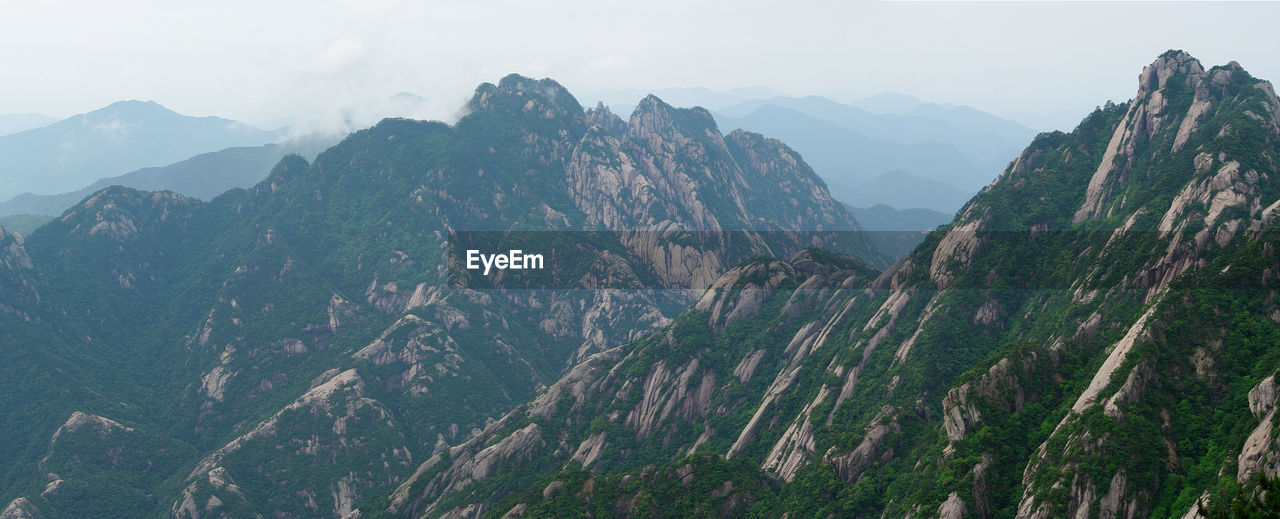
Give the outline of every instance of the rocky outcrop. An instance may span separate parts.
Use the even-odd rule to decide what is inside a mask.
[[[41,519],[46,517],[30,500],[24,497],[19,497],[8,504],[0,513],[0,519]]]
[[[330,374],[314,383],[312,389],[268,419],[200,461],[188,477],[189,486],[172,506],[174,516],[196,518],[202,513],[232,502],[257,501],[283,515],[305,511],[341,517],[351,512],[355,503],[368,496],[370,491],[397,480],[408,473],[412,459],[401,427],[383,404],[369,397],[365,380],[354,369]],[[363,464],[347,465],[342,473],[325,482],[330,492],[318,492],[313,488],[302,488],[292,493],[264,493],[264,489],[238,487],[232,479],[238,470],[242,478],[252,473],[253,478],[267,478],[293,485],[310,480],[312,469],[328,464],[339,455],[368,460]],[[278,466],[258,455],[243,452],[289,452],[290,464]]]
[[[228,517],[226,510],[229,504],[235,504],[242,505],[245,501],[245,497],[239,486],[231,479],[224,468],[218,467],[205,474],[202,481],[194,481],[182,490],[180,499],[171,508],[171,516],[175,519],[199,519],[203,517]],[[201,484],[207,484],[210,490],[206,496],[200,490]]]
[[[545,445],[540,428],[537,424],[529,424],[492,445],[474,450],[483,445],[472,442],[450,449],[448,466],[425,482],[420,495],[450,495],[461,491],[473,483],[488,478],[501,461],[527,459],[537,455]],[[418,472],[401,484],[392,497],[391,511],[398,513],[410,512],[414,515],[436,513],[458,517],[470,517],[482,514],[482,509],[475,507],[462,507],[449,511],[435,510],[439,500],[432,502],[415,501],[409,493],[426,469],[434,468],[445,460],[436,455],[425,462]]]
[[[7,233],[1,225],[0,228],[0,270],[8,270],[29,269],[34,267],[24,247],[24,240],[22,236],[16,233]]]
[[[946,499],[939,507],[937,512],[939,519],[963,519],[966,509],[965,503],[956,492],[951,492]]]
[[[55,443],[64,434],[76,433],[86,429],[93,429],[99,434],[105,433],[114,430],[120,430],[130,432],[134,429],[122,425],[116,421],[96,415],[76,411],[72,413],[68,420],[55,431],[50,440],[51,443]]]
[[[885,405],[865,428],[863,438],[853,450],[843,455],[836,455],[834,448],[828,451],[824,456],[824,461],[831,464],[839,476],[847,482],[853,482],[876,461],[887,461],[893,458],[895,454],[891,436],[900,432],[901,428],[897,421],[898,410]]]
[[[1277,388],[1274,374],[1263,380],[1249,392],[1249,407],[1258,423],[1246,440],[1237,458],[1237,480],[1243,484],[1260,471],[1271,477],[1280,476],[1280,441],[1275,438],[1272,432],[1277,400]]]
[[[942,402],[943,412],[943,428],[950,442],[962,441],[969,433],[980,428],[982,418],[979,402],[1001,407],[1012,413],[1022,410],[1029,399],[1023,380],[1031,378],[1037,370],[1046,364],[1051,367],[1057,364],[1053,354],[1032,350],[1002,358],[973,381],[964,383],[949,390]]]

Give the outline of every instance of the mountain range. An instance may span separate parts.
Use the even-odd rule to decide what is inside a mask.
[[[122,101],[94,111],[74,116],[48,125],[0,136],[0,163],[4,164],[0,174],[0,200],[6,200],[23,193],[56,194],[78,190],[102,178],[117,176],[144,167],[161,166],[190,158],[194,155],[232,147],[257,146],[279,140],[279,135],[230,120],[214,117],[190,117],[173,112],[154,102]]]
[[[1020,124],[969,107],[928,103],[910,96],[887,93],[845,104],[821,96],[789,97],[767,89],[748,88],[717,92],[702,88],[662,89],[677,104],[709,107],[721,127],[740,128],[781,139],[796,149],[824,180],[837,199],[861,208],[881,204],[899,208],[920,208],[953,213],[981,187],[987,185],[1030,140],[1037,132]],[[611,106],[629,109],[641,95],[639,91],[617,90],[592,93]],[[911,201],[903,200],[903,193],[910,193]],[[920,193],[922,183],[927,189]]]
[[[1070,133],[1042,133],[948,225],[933,233],[907,257],[875,277],[838,262],[805,254],[742,265],[727,274],[690,309],[659,334],[591,356],[534,399],[493,423],[476,437],[426,461],[386,501],[372,504],[370,517],[550,517],[576,512],[598,516],[1001,517],[1189,517],[1255,513],[1261,518],[1277,512],[1263,492],[1280,474],[1274,430],[1280,345],[1274,297],[1279,186],[1275,181],[1280,138],[1280,104],[1270,83],[1253,78],[1235,62],[1208,69],[1182,51],[1169,51],[1142,71],[1134,100],[1097,109]]]
[[[1133,100],[1102,105],[1071,131],[1040,133],[955,214],[896,262],[832,194],[801,151],[744,129],[724,134],[711,112],[645,97],[625,121],[602,106],[586,110],[558,83],[513,75],[478,87],[457,124],[391,119],[347,137],[310,160],[288,154],[261,183],[204,200],[114,186],[95,192],[29,236],[0,232],[0,495],[2,519],[42,517],[944,517],[1214,517],[1265,505],[1280,476],[1280,442],[1274,437],[1280,365],[1280,264],[1273,245],[1280,236],[1280,102],[1272,86],[1233,63],[1208,69],[1184,51],[1168,51],[1142,70]],[[544,246],[589,258],[555,270],[557,288],[466,287],[451,283],[458,233],[540,233]],[[862,211],[874,226],[932,224],[936,213]]]
[[[207,201],[231,189],[250,187],[266,178],[272,168],[283,156],[293,153],[310,159],[336,142],[338,138],[319,135],[313,135],[260,146],[234,147],[201,154],[164,166],[143,168],[114,177],[98,179],[86,187],[74,191],[49,195],[22,194],[0,202],[0,218],[26,214],[28,221],[41,221],[30,217],[36,216],[55,217],[97,191],[116,185],[143,190],[170,191]],[[19,231],[28,235],[35,227]]]
[[[346,515],[362,502],[385,495],[422,460],[479,432],[488,421],[533,396],[571,365],[610,345],[634,340],[664,326],[694,297],[685,287],[707,286],[734,265],[754,257],[794,254],[815,246],[858,253],[878,266],[888,264],[806,164],[781,142],[741,131],[722,136],[707,111],[674,108],[651,96],[625,122],[602,108],[586,111],[556,82],[511,76],[479,87],[458,124],[391,119],[352,135],[309,161],[289,154],[253,189],[237,189],[205,202],[170,192],[144,192],[117,186],[98,191],[28,237],[5,235],[0,311],[2,421],[0,488],[11,518],[38,513],[75,516]],[[600,261],[564,269],[571,289],[490,291],[450,288],[446,257],[452,233],[468,230],[525,231],[603,229]],[[606,282],[649,290],[586,290]],[[712,232],[710,240],[691,240],[690,231]],[[849,259],[850,267],[870,272],[860,261]],[[318,425],[335,418],[344,425]]]
[[[779,97],[745,102],[717,113],[717,121],[724,127],[742,128],[779,138],[795,147],[825,180],[836,198],[861,208],[882,204],[898,208],[922,208],[953,213],[979,189],[990,182],[1031,138],[1035,132],[1018,124],[966,107],[946,107],[934,104],[918,104],[900,114],[878,114],[816,96],[800,98]]]

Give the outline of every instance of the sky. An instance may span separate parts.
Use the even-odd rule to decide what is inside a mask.
[[[36,112],[59,117],[85,112],[124,99],[153,100],[184,114],[221,116],[266,126],[290,116],[321,121],[346,105],[375,103],[401,91],[426,97],[415,116],[450,120],[480,82],[494,82],[510,72],[556,79],[574,92],[637,88],[706,87],[715,90],[762,86],[793,95],[822,95],[844,102],[886,91],[909,94],[927,101],[967,105],[1015,119],[1085,111],[1110,99],[1121,101],[1134,95],[1140,69],[1170,47],[1186,50],[1209,66],[1236,60],[1257,77],[1280,80],[1280,2],[804,1],[504,1],[325,0],[252,2],[6,0],[0,4],[0,94],[0,114]]]

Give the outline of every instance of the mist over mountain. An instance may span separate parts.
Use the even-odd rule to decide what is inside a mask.
[[[890,170],[860,184],[854,189],[841,184],[832,183],[831,190],[844,201],[852,206],[865,208],[877,205],[887,205],[891,207],[906,209],[922,208],[941,213],[953,215],[972,197],[972,193],[961,190],[946,183],[900,170]]]
[[[795,147],[828,183],[836,197],[855,206],[867,207],[881,203],[901,208],[921,207],[951,213],[982,186],[986,185],[1030,139],[1034,132],[1018,124],[966,107],[949,107],[933,104],[902,102],[900,107],[911,106],[902,114],[874,113],[817,96],[800,98],[781,97],[748,101],[726,109],[716,117],[725,127],[741,127],[780,138]],[[921,179],[925,180],[926,189],[905,189]]]
[[[912,142],[935,140],[950,143],[982,162],[987,162],[1008,152],[1010,147],[1020,149],[1037,132],[1020,124],[965,106],[952,106],[918,102],[899,112],[873,112],[818,96],[809,96],[801,98],[786,97],[752,100],[721,110],[727,116],[742,117],[763,106],[771,105],[795,110],[863,134],[893,141]]]
[[[874,139],[827,121],[793,110],[767,104],[755,110],[746,117],[739,119],[720,116],[719,122],[726,127],[753,129],[792,144],[825,180],[837,198],[859,206],[870,206],[878,203],[897,204],[905,197],[915,197],[916,193],[890,192],[892,200],[867,197],[864,193],[884,193],[864,186],[891,171],[911,171],[944,187],[933,190],[945,194],[941,199],[927,192],[907,207],[924,207],[944,211],[954,211],[956,205],[950,193],[959,193],[963,199],[965,191],[955,186],[961,181],[973,182],[984,175],[981,168],[952,145],[934,141],[904,143]]]
[[[784,128],[784,124],[803,125],[800,119],[776,120],[778,108],[795,111],[833,124],[840,128],[874,140],[913,145],[935,143],[946,145],[968,158],[972,165],[959,164],[949,173],[940,170],[912,171],[918,174],[966,188],[985,186],[1031,138],[1035,132],[1018,124],[966,107],[945,107],[925,103],[901,114],[875,114],[821,97],[812,96],[803,98],[779,98],[751,101],[725,110],[726,120],[732,123],[750,124],[758,132],[768,125],[770,130],[780,132],[795,132]],[[875,171],[875,162],[866,166],[852,166],[858,170],[871,171],[870,177],[887,170]],[[911,171],[910,165],[904,162],[901,168]],[[829,154],[835,150],[822,150]],[[849,156],[848,162],[856,162]]]
[[[846,204],[846,208],[850,213],[864,228],[879,250],[894,258],[901,258],[911,253],[933,230],[952,221],[955,213],[945,213],[928,209],[918,208],[899,209],[883,204],[877,204],[866,208],[856,207]]]
[[[931,231],[952,221],[955,215],[931,210],[918,208],[898,209],[882,204],[864,208],[856,207],[846,204],[846,208],[867,231]]]
[[[71,117],[49,125],[0,137],[0,199],[8,199],[23,193],[54,194],[77,190],[99,179],[123,174],[136,169],[173,163],[197,154],[238,146],[257,146],[277,140],[278,135],[229,120],[215,117],[190,117],[175,113],[153,102],[122,101],[101,109]]]
[[[883,92],[871,96],[854,100],[847,104],[871,113],[884,114],[900,114],[926,103],[912,95],[890,92]]]

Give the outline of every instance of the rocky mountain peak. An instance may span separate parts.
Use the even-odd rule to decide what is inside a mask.
[[[498,84],[486,83],[479,85],[466,107],[469,112],[499,111],[514,114],[527,114],[532,113],[543,118],[551,119],[563,116],[583,116],[583,109],[574,96],[556,81],[546,78],[537,80],[516,74],[510,74],[500,80]]]
[[[701,107],[685,108],[675,108],[651,94],[640,101],[630,118],[628,135],[635,137],[651,133],[667,138],[679,135],[691,136],[703,134],[720,134],[714,119],[708,111]]]
[[[1276,101],[1269,84],[1252,78],[1237,62],[1206,71],[1199,61],[1182,51],[1168,51],[1143,70],[1139,77],[1139,90],[1115,128],[1102,159],[1089,183],[1085,199],[1072,218],[1077,223],[1090,219],[1128,215],[1141,209],[1138,193],[1126,193],[1139,187],[1132,184],[1129,172],[1140,164],[1166,160],[1183,149],[1201,133],[1210,141],[1220,140],[1241,130],[1239,122],[1246,118],[1261,124],[1273,138],[1280,135],[1276,123],[1280,101]],[[1164,171],[1181,170],[1190,175],[1210,173],[1208,161],[1190,171],[1191,160],[1180,159],[1176,168]],[[1232,158],[1224,155],[1217,158],[1222,163],[1230,162]],[[1221,147],[1213,144],[1206,149]]]
[[[1139,77],[1139,98],[1146,94],[1165,88],[1169,79],[1177,75],[1185,75],[1185,85],[1193,88],[1203,80],[1206,74],[1201,62],[1182,50],[1170,50],[1163,54],[1150,65],[1145,67]]]
[[[0,225],[0,270],[5,270],[28,269],[32,268],[32,263],[24,248],[24,239],[20,234],[14,233],[9,233]]]
[[[603,102],[599,102],[596,107],[586,112],[587,122],[588,127],[597,127],[616,138],[620,138],[626,129],[626,122],[610,110]]]

